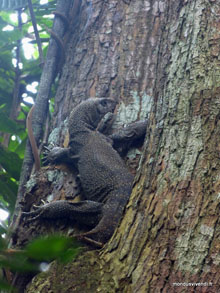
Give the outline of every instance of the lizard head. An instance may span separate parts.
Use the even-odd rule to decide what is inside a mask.
[[[94,99],[91,99],[91,111],[89,111],[89,116],[91,125],[93,125],[93,127],[97,127],[98,124],[105,115],[110,112],[113,113],[115,109],[116,105],[116,101],[112,99],[108,98],[98,98]]]
[[[87,100],[78,105],[78,108],[84,110],[80,113],[84,112],[84,117],[81,116],[81,119],[84,120],[89,127],[95,129],[98,125],[99,123],[106,114],[110,112],[114,112],[114,110],[116,106],[116,101],[112,99],[108,98],[91,98]]]
[[[101,119],[106,113],[111,112],[113,113],[116,106],[116,101],[112,99],[108,98],[98,98],[100,99],[96,99],[97,107],[97,112],[102,116]]]
[[[117,103],[116,101],[110,98],[90,98],[85,101],[81,102],[72,112],[70,116],[69,126],[71,128],[80,123],[85,125],[91,129],[95,129],[98,125],[99,123],[106,114],[110,112],[113,113]]]

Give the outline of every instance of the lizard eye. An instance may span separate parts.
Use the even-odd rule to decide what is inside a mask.
[[[102,99],[101,104],[103,107],[107,107],[108,104],[106,100],[103,100]]]

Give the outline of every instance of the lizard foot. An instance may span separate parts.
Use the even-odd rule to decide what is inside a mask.
[[[27,218],[25,222],[28,223],[30,223],[40,218],[44,212],[44,210],[43,209],[38,207],[35,211],[27,212],[22,212],[21,216],[23,217],[21,218],[26,217],[30,217],[28,220]]]

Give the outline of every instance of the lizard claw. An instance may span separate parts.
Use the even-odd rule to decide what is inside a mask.
[[[85,236],[86,234],[86,233],[84,234],[80,234],[74,235],[72,236],[76,238],[80,241],[83,241],[87,243],[92,245],[93,246],[99,248],[101,248],[105,245],[101,242],[97,241]]]
[[[67,162],[71,160],[69,157],[69,150],[68,148],[54,147],[51,149],[47,147],[45,152],[44,153],[43,163],[46,164],[51,164],[62,163]],[[72,158],[73,159],[74,159],[74,155]]]
[[[24,222],[28,223],[32,222],[34,221],[41,217],[41,216],[43,213],[43,209],[41,207],[35,206],[33,206],[37,209],[35,211],[27,212],[22,212],[22,218],[25,217],[31,217]]]
[[[50,152],[51,150],[52,149],[46,146],[44,146],[44,148],[46,151],[44,152]]]
[[[56,147],[53,148],[45,146],[44,149],[45,147],[45,151],[43,153],[43,157],[42,161],[44,166],[45,166],[53,162],[54,160],[53,156],[54,157],[53,151],[54,153],[54,149],[58,148]]]

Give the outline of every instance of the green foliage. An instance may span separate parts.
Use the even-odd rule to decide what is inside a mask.
[[[24,250],[15,251],[11,251],[6,249],[6,244],[4,239],[0,239],[0,268],[8,269],[13,272],[40,272],[40,262],[50,262],[56,260],[62,263],[66,263],[73,260],[77,255],[80,251],[79,245],[71,238],[58,235],[51,235],[53,236],[42,237],[35,240],[28,244]],[[10,286],[3,280],[0,279],[0,289],[10,290]]]
[[[0,163],[9,176],[10,176],[18,180],[19,178],[21,166],[22,161],[21,160],[17,154],[7,149],[0,146]]]
[[[4,108],[3,106],[1,109],[0,107],[0,132],[3,132],[13,134],[19,134],[20,130],[22,131],[22,127],[21,127],[14,121],[8,118],[8,115],[5,113]]]
[[[19,179],[24,152],[27,139],[26,122],[26,116],[32,105],[31,99],[35,99],[37,93],[27,88],[34,82],[39,82],[41,74],[41,69],[39,65],[37,44],[34,36],[32,24],[27,6],[27,0],[0,0],[0,208],[12,214],[15,205]],[[79,250],[78,246],[72,239],[57,235],[44,238],[37,239],[29,244],[23,251],[8,252],[5,237],[8,232],[8,224],[7,219],[4,223],[0,221],[0,292],[9,290],[12,293],[12,288],[1,277],[1,268],[8,268],[10,271],[19,272],[39,271],[39,265],[42,261],[49,262],[56,259],[63,263],[73,259],[77,254]],[[56,1],[49,1],[48,4],[40,5],[40,1],[32,0],[34,11],[42,41],[43,52],[45,57],[47,51],[49,36],[45,29],[52,26],[51,14],[55,9]],[[33,48],[32,57],[27,57],[24,44],[28,39]],[[18,15],[22,11],[17,9],[23,7],[22,12],[22,24],[18,25]],[[24,97],[31,97],[25,101]]]
[[[9,177],[8,173],[2,172],[0,172],[0,187],[1,193],[0,204],[0,208],[4,210],[6,209],[8,211],[12,213],[15,205],[17,189],[17,185],[15,181],[10,177]]]
[[[48,262],[54,259],[56,259],[61,262],[65,263],[75,258],[79,251],[79,245],[71,238],[63,236],[55,235],[51,236],[38,238],[37,240],[36,240],[27,245],[26,249],[25,250],[28,257],[28,258],[37,260],[38,261],[46,261]]]
[[[15,205],[19,178],[27,139],[26,122],[26,116],[32,105],[31,97],[33,101],[37,93],[27,88],[34,82],[40,83],[41,69],[39,65],[37,44],[36,43],[29,11],[27,7],[27,0],[0,0],[0,208],[12,214]],[[48,4],[41,5],[39,1],[32,1],[40,33],[40,37],[44,38],[48,41],[43,43],[43,50],[46,57],[46,55],[49,37],[45,30],[44,25],[51,28],[52,24],[51,14],[55,9],[56,1],[49,1]],[[27,52],[30,48],[26,49],[24,44],[28,41],[32,46],[33,53],[31,57],[27,57]],[[18,16],[21,11],[15,10],[23,6],[22,13],[22,24],[18,25]],[[0,225],[0,236],[6,232]],[[24,99],[29,96],[29,100]]]
[[[0,280],[0,289],[4,290],[7,291],[5,290],[10,291],[11,290],[11,286],[5,281],[4,280]]]

